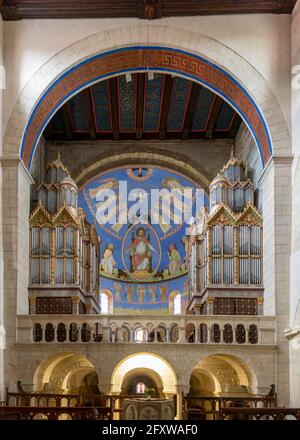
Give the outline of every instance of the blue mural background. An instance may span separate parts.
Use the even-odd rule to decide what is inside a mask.
[[[131,225],[131,223],[123,224],[99,224],[98,220],[97,211],[100,202],[97,198],[100,189],[106,188],[114,190],[117,202],[119,202],[119,181],[126,182],[128,193],[133,190],[142,189],[148,194],[150,207],[150,193],[152,189],[196,188],[194,182],[173,171],[155,166],[149,167],[143,167],[132,165],[111,170],[98,176],[84,186],[79,193],[79,206],[86,212],[88,221],[95,224],[101,241],[100,248],[100,285],[101,291],[109,291],[113,293],[114,299],[114,313],[121,313],[136,314],[137,312],[149,314],[153,313],[160,314],[168,313],[169,307],[169,297],[172,292],[176,291],[182,295],[182,307],[187,301],[188,286],[187,281],[187,272],[185,263],[186,253],[186,223],[176,224],[173,216],[170,220],[170,224],[151,224],[161,247],[160,263],[156,273],[151,274],[147,279],[133,279],[124,264],[124,255],[122,255],[122,243],[127,233],[127,244]],[[191,198],[192,214],[195,217],[195,197]],[[159,215],[164,216],[164,206]],[[129,209],[135,202],[128,202]],[[150,237],[150,243],[156,241]],[[177,215],[176,208],[173,215]]]

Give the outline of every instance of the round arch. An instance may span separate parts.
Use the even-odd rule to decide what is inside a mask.
[[[81,354],[69,353],[58,353],[58,354],[48,357],[41,362],[40,363],[35,372],[33,379],[34,391],[42,391],[46,387],[50,387],[52,392],[56,388],[63,390],[67,389],[73,376],[77,376],[82,379],[89,373],[93,373],[97,374],[95,367],[90,360]]]
[[[197,369],[202,371],[202,373],[207,370],[211,375],[216,376],[214,373],[214,369],[210,366],[211,361],[216,361],[228,366],[234,372],[239,385],[248,387],[254,393],[257,391],[258,385],[259,368],[254,364],[250,358],[244,359],[240,352],[236,357],[229,352],[224,352],[221,353],[207,354],[200,359],[192,364],[190,364],[186,371],[185,377],[187,382],[189,382],[192,375]],[[216,390],[221,390],[220,383],[216,388]],[[219,382],[219,378],[215,377],[216,381]],[[219,372],[223,368],[219,366]]]
[[[209,371],[201,368],[197,368],[193,370],[190,380],[190,390],[191,392],[192,384],[192,379],[193,377],[201,381],[201,377],[205,378],[207,381],[213,385],[213,390],[212,392],[217,395],[221,393],[221,386],[219,380]]]
[[[133,370],[139,369],[143,370],[146,368],[151,371],[153,371],[160,377],[163,387],[163,392],[165,393],[176,394],[176,390],[177,380],[175,372],[171,365],[161,357],[152,353],[138,353],[129,355],[121,360],[114,369],[111,380],[111,392],[115,394],[121,393],[124,378]]]
[[[4,157],[13,157],[20,156],[25,165],[29,168],[38,141],[48,121],[63,103],[80,90],[99,80],[125,72],[151,70],[172,73],[197,81],[221,96],[235,108],[250,130],[259,149],[263,165],[267,163],[273,152],[286,154],[290,148],[290,139],[286,119],[278,102],[266,80],[247,61],[232,50],[218,41],[203,35],[160,25],[136,25],[97,33],[74,43],[56,55],[40,68],[27,84],[21,93],[9,120],[4,140]],[[278,120],[282,124],[284,140],[275,136]],[[273,103],[271,114],[269,110],[270,99]]]
[[[178,154],[179,153],[173,154],[168,151],[167,153],[160,149],[151,146],[151,151],[148,151],[144,148],[139,147],[137,148],[130,148],[116,154],[101,155],[101,159],[97,161],[94,161],[76,174],[73,175],[79,190],[89,181],[94,179],[97,176],[108,170],[116,169],[120,166],[131,165],[142,162],[145,165],[164,167],[172,171],[176,171],[185,177],[188,177],[206,191],[209,186],[210,182],[201,170],[198,169],[187,156]]]
[[[156,386],[157,390],[159,391],[163,389],[163,384],[161,378],[157,372],[147,367],[143,367],[145,368],[138,368],[128,371],[125,375],[123,379],[122,387],[122,391],[124,392],[128,386],[131,380],[137,376],[145,376],[152,380]]]

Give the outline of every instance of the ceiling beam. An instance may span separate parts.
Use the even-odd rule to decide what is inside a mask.
[[[68,102],[62,107],[62,108],[64,123],[66,132],[66,136],[67,140],[72,140],[73,138],[73,126],[72,124],[70,111]]]
[[[219,112],[224,101],[223,100],[220,96],[216,95],[213,102],[207,127],[206,131],[205,136],[206,139],[210,139],[212,138],[217,119]]]
[[[182,137],[182,139],[188,139],[192,128],[193,122],[194,117],[197,106],[198,99],[201,88],[201,86],[200,85],[196,83],[192,83],[192,88],[190,93],[189,100],[187,105],[187,109],[183,126]]]
[[[3,20],[8,20],[58,18],[94,18],[101,17],[105,18],[128,17],[137,17],[150,20],[170,16],[215,15],[220,15],[258,13],[291,13],[296,3],[296,0],[229,0],[208,0],[204,1],[194,0],[123,0],[88,0],[79,2],[78,0],[51,0],[46,2],[45,0],[2,0],[1,5],[1,12]]]
[[[167,127],[167,123],[169,110],[171,99],[173,84],[173,80],[171,75],[166,75],[165,79],[164,88],[162,107],[159,129],[159,139],[164,141],[166,132]]]
[[[86,113],[89,129],[90,140],[95,140],[96,138],[96,124],[94,116],[92,100],[93,99],[91,93],[91,87],[84,89],[83,94],[85,105]]]
[[[138,73],[137,76],[137,86],[136,113],[137,117],[136,118],[136,140],[141,140],[143,136],[143,132],[144,112],[144,104],[145,82],[145,73]]]
[[[117,77],[112,77],[114,78],[109,79],[110,98],[112,117],[113,140],[119,140],[119,124],[118,111],[119,113],[118,104],[118,94]]]

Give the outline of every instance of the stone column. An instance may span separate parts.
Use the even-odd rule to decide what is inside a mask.
[[[4,323],[6,334],[6,344],[4,360],[4,383],[9,389],[14,390],[16,386],[17,376],[17,370],[15,346],[16,336],[16,314],[28,314],[29,309],[28,292],[29,260],[29,228],[28,221],[30,210],[30,186],[33,182],[29,173],[19,158],[1,158],[3,186],[2,199],[3,241],[3,264],[3,292],[3,296],[4,319]]]
[[[289,326],[290,298],[289,294],[290,282],[290,262],[291,240],[291,157],[275,156],[270,161],[261,176],[259,182],[261,188],[262,198],[262,212],[264,221],[263,250],[264,254],[263,259],[264,267],[263,271],[264,291],[264,314],[269,315],[276,315],[276,340],[278,347],[278,357],[275,381],[277,386],[278,396],[278,401],[280,406],[289,406],[289,348],[283,331]]]
[[[208,297],[206,301],[207,305],[207,314],[209,315],[213,315],[214,313],[214,299],[216,298],[212,297]]]
[[[175,418],[177,420],[182,420],[183,418],[183,407],[184,403],[183,398],[184,394],[187,394],[189,388],[190,387],[183,384],[180,384],[176,385],[176,394],[177,412]]]
[[[300,337],[299,333],[300,319],[300,221],[300,126],[299,122],[300,118],[300,0],[298,0],[293,10],[291,28],[291,51],[292,73],[293,74],[291,91],[292,105],[292,146],[294,158],[292,172],[292,232],[290,284],[290,320],[289,325],[290,353],[290,378],[291,406],[300,407],[300,353],[299,349],[300,345]]]
[[[263,297],[259,297],[258,299],[257,297],[257,312],[259,316],[262,316],[263,315],[264,299]]]
[[[79,310],[80,298],[76,296],[74,296],[70,299],[72,299],[72,313],[73,315],[77,315],[79,314]]]
[[[37,301],[36,297],[33,297],[29,298],[29,313],[32,314],[36,314],[36,299]]]

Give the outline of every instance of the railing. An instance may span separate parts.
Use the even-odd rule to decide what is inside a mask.
[[[24,343],[32,342],[41,343],[158,343],[221,344],[262,344],[271,345],[275,344],[275,317],[245,316],[204,315],[156,316],[140,316],[134,319],[130,316],[70,315],[23,315],[18,317],[18,324],[17,343]]]
[[[123,405],[124,399],[133,398],[141,398],[141,395],[103,395],[97,394],[89,395],[44,393],[34,392],[30,393],[26,392],[11,392],[6,389],[5,401],[0,406],[0,421],[2,414],[7,414],[8,417],[12,416],[19,419],[32,418],[37,414],[45,416],[49,418],[55,419],[62,414],[68,414],[73,419],[77,418],[77,408],[86,409],[82,416],[95,419],[98,412],[98,418],[104,417],[118,420],[122,419]],[[176,395],[174,395],[174,406],[176,410]],[[56,408],[63,411],[51,411]],[[46,407],[51,412],[47,415]],[[25,408],[30,408],[30,411],[25,411]],[[90,411],[94,408],[98,411]]]
[[[27,406],[23,407],[19,406],[18,407],[2,406],[0,409],[0,420],[30,420],[34,419],[63,420],[67,419],[76,420],[108,420],[112,419],[112,413],[110,408],[104,407],[40,407],[32,407]]]
[[[4,403],[3,401],[3,406],[7,406],[24,407],[28,406],[37,407],[63,407],[67,408],[76,407],[106,407],[113,408],[113,396],[107,395],[91,395],[69,394],[41,393],[25,393],[11,392],[6,389],[6,395]]]
[[[220,412],[220,419],[243,420],[300,420],[300,408],[246,408],[232,407],[230,408],[223,408]]]
[[[203,396],[184,396],[183,400],[184,402],[184,415],[186,419],[203,420],[216,420],[220,419],[222,412],[227,410],[228,408],[232,408],[236,409],[241,407],[243,408],[258,409],[273,408],[277,406],[277,397],[261,396],[256,395],[254,396],[225,397]]]

